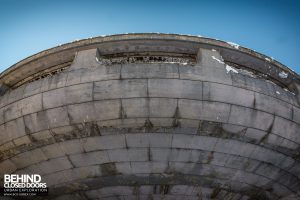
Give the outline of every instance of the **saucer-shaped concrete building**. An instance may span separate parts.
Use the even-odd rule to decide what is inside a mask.
[[[241,47],[235,44],[207,38],[170,34],[129,34],[91,38],[62,45],[39,53],[23,60],[9,68],[0,75],[0,165],[1,187],[3,182],[3,174],[40,174],[49,187],[49,195],[41,199],[89,199],[154,200],[211,199],[244,200],[248,199],[293,200],[300,199],[300,80],[299,75],[272,59],[249,49]]]

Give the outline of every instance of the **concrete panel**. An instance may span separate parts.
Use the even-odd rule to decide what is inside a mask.
[[[41,149],[45,156],[49,159],[51,159],[59,157],[65,156],[65,153],[58,143],[54,143],[54,144],[47,145],[41,148]]]
[[[70,70],[72,70],[84,68],[90,68],[97,67],[99,64],[96,59],[97,55],[97,49],[95,48],[93,49],[84,50],[77,52],[77,53],[70,68]]]
[[[25,86],[24,84],[23,86],[21,86],[13,90],[12,90],[7,94],[5,94],[9,96],[7,100],[7,103],[11,103],[19,100],[23,98]]]
[[[286,159],[286,158],[283,154],[264,148],[256,145],[250,156],[248,157],[252,158],[270,163],[281,168],[283,168],[291,166],[294,162],[293,160]]]
[[[93,87],[92,83],[88,83],[86,84],[81,84],[73,86],[58,89],[43,93],[43,104],[44,108],[51,108],[61,106],[68,104],[80,103],[82,102],[91,101],[92,99],[92,91]]]
[[[59,143],[59,145],[63,152],[68,155],[74,154],[83,153],[84,151],[81,141],[79,139],[75,139],[75,140],[64,141],[64,142]]]
[[[247,128],[246,132],[244,136],[253,140],[256,141],[256,142],[261,140],[267,133],[267,132],[260,130],[251,128]]]
[[[274,116],[270,114],[252,109],[244,107],[236,106],[232,105],[230,114],[229,119],[229,123],[241,125],[255,128],[263,130],[268,130],[271,126],[272,125]]]
[[[176,114],[177,101],[176,99],[158,98],[150,98],[149,104],[150,108],[150,114],[149,112],[150,117],[179,117],[181,113],[177,113],[177,116],[175,116]]]
[[[43,92],[50,90],[56,89],[58,88],[65,87],[67,78],[67,74],[65,71],[54,76],[46,77],[40,80],[42,81],[42,82],[40,91]]]
[[[125,118],[121,118],[123,119],[118,119],[102,121],[98,121],[97,124],[100,130],[102,135],[106,135],[111,134],[113,133],[111,131],[107,131],[106,127],[113,127],[111,126],[118,128],[130,128],[128,127],[135,128],[139,128],[144,127],[145,123],[145,120],[146,122],[147,118],[130,118],[132,119]]]
[[[86,82],[97,81],[102,81],[106,80],[119,79],[120,77],[120,75],[121,65],[106,66],[100,65],[102,66],[98,66],[95,68],[89,69],[85,69],[81,74],[80,80],[82,83]]]
[[[10,142],[6,142],[6,143],[0,145],[0,152],[4,152],[10,149],[13,149],[15,146],[13,142],[11,140]],[[5,137],[4,126],[0,126],[0,135],[1,137]]]
[[[101,150],[108,149],[121,148],[125,148],[126,144],[125,143],[125,136],[123,135],[105,135],[107,136],[91,137],[84,139],[82,139],[83,146],[86,152],[87,151]]]
[[[52,128],[64,126],[69,125],[69,118],[68,114],[67,109],[66,107],[61,107],[57,108],[51,109],[44,111],[47,113],[45,113],[48,123],[49,127]]]
[[[54,173],[55,172],[64,170],[72,168],[72,166],[68,158],[64,157],[60,157],[60,158],[51,159],[51,160],[44,161],[35,165],[34,168],[35,173],[43,175],[46,174]]]
[[[94,99],[96,100],[109,99],[124,98],[141,97],[146,97],[147,95],[147,80],[139,79],[135,79],[131,80],[113,80],[107,81],[95,82],[94,91]]]
[[[148,134],[126,134],[126,143],[128,147],[149,147],[150,145]]]
[[[53,139],[52,135],[49,130],[44,130],[46,131],[42,131],[31,134],[31,137],[34,139],[32,140],[39,141],[48,141],[53,140]]]
[[[122,104],[123,112],[124,112],[121,116],[125,117],[126,118],[147,118],[149,115],[149,99],[143,98],[138,98],[134,99],[122,99]]]
[[[179,111],[182,118],[193,119],[206,120],[210,121],[223,122],[227,122],[230,111],[230,105],[228,104],[220,103],[216,102],[212,102],[188,100],[181,100],[181,98],[178,102]]]
[[[41,111],[42,109],[42,95],[40,94],[39,94],[23,99],[21,102],[22,111],[22,115],[25,115]]]
[[[299,124],[300,124],[300,108],[299,108],[295,106],[293,106],[293,118],[292,116],[293,121]]]
[[[223,67],[225,68],[219,68],[212,66],[184,66],[186,67],[181,67],[179,68],[180,78],[183,79],[193,80],[208,81],[212,82],[228,84],[228,85],[232,85],[231,75],[228,73],[226,73],[225,66]]]
[[[205,150],[209,151],[213,150],[215,145],[217,141],[217,138],[212,137],[200,136],[189,135],[177,134],[179,135],[175,134],[177,135],[173,135],[172,146],[172,148],[181,148],[194,149]]]
[[[253,107],[254,99],[254,92],[236,87],[214,83],[208,82],[204,82],[203,85],[203,100],[214,101],[223,102],[233,104],[240,105],[248,107]]]
[[[255,107],[256,109],[265,111],[276,115],[281,116],[288,119],[292,119],[292,113],[293,115],[292,109],[292,105],[289,104],[278,99],[265,95],[257,93],[255,93]]]
[[[106,100],[104,101],[90,102],[79,104],[69,105],[68,108],[68,112],[70,119],[71,123],[77,123],[95,121],[100,120],[104,120],[115,119],[119,118],[120,108],[120,101],[118,100]]]
[[[108,155],[106,151],[95,151],[97,152],[92,152],[80,154],[70,155],[69,157],[73,164],[77,167],[79,167],[93,165],[99,164],[108,163],[109,161]]]
[[[17,102],[10,104],[9,105],[4,107],[3,109],[4,115],[4,121],[8,122],[8,121],[18,118],[22,116],[22,105],[20,101],[17,101]]]
[[[142,64],[128,64],[122,65],[121,77],[126,79],[127,78],[179,78],[179,75],[178,71],[179,65],[173,64],[164,64],[166,63],[160,64],[153,63],[151,64],[146,64],[140,63]]]
[[[33,164],[39,163],[39,162],[47,160],[47,159],[43,153],[40,149],[34,149],[36,150],[29,151],[19,154],[18,155],[11,158],[11,160],[15,165],[18,169],[29,166]]]
[[[161,147],[170,148],[172,143],[173,135],[169,134],[162,134],[156,133],[158,134],[153,133],[149,133],[151,134],[148,134],[149,142],[150,147]]]
[[[159,162],[131,162],[131,165],[132,173],[138,173],[136,174],[145,173],[163,173],[166,169],[168,165],[167,163]]]
[[[202,98],[202,82],[198,81],[194,81],[173,79],[149,79],[148,84],[149,96],[152,97],[161,97],[176,98],[197,99],[201,100]]]
[[[5,93],[5,94],[0,96],[0,108],[1,108],[7,104],[9,96],[9,92]]]
[[[148,157],[149,152],[148,152],[149,150],[145,148],[131,148],[127,150],[128,152],[128,156],[130,161],[136,161],[134,162],[141,161],[148,161],[149,159],[149,155]]]
[[[37,94],[41,92],[42,82],[43,80],[42,79],[34,81],[31,83],[26,84],[24,91],[24,97],[33,96],[31,95]]]
[[[9,174],[14,172],[17,168],[16,166],[11,160],[7,159],[8,160],[1,161],[0,164],[0,170],[1,168],[0,172],[1,178],[2,176],[3,178],[4,174]]]
[[[108,155],[110,162],[129,162],[129,158],[128,151],[127,149],[110,149],[112,150],[107,150]],[[135,149],[134,147],[133,151]]]
[[[18,119],[10,121],[4,124],[5,129],[4,134],[5,132],[5,137],[2,139],[3,143],[10,140],[26,135],[24,122],[23,118],[18,118]]]
[[[274,133],[281,136],[281,137],[286,138],[295,142],[299,144],[300,142],[300,125],[297,124],[291,121],[276,116],[274,122],[274,124],[272,128],[272,133]]]
[[[24,136],[22,136],[13,140],[13,141],[15,145],[15,146],[19,147],[17,146],[29,145],[32,141],[30,137],[26,135]]]
[[[69,86],[79,84],[81,83],[81,77],[85,70],[83,69],[78,69],[74,70],[68,71],[68,74],[66,82],[66,86]]]
[[[45,111],[40,111],[42,112],[39,112],[27,115],[24,118],[25,125],[28,130],[32,133],[38,132],[46,129],[50,128],[49,125],[46,113]]]

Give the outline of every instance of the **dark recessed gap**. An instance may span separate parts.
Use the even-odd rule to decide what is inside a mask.
[[[174,54],[159,52],[142,52],[137,54],[135,53],[130,53],[126,52],[128,53],[123,53],[108,55],[98,55],[98,62],[104,65],[109,65],[107,66],[118,64],[122,64],[143,63],[168,63],[186,65],[195,65],[196,63],[196,55],[190,54],[178,54],[174,53]]]
[[[12,85],[12,89],[16,89],[16,88],[28,83],[29,83],[42,79],[53,76],[60,73],[64,71],[70,67],[72,62],[67,62],[62,64],[54,66],[38,72],[20,81],[13,86]]]

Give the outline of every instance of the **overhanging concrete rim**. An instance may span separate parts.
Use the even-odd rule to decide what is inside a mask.
[[[170,40],[184,42],[190,42],[200,44],[210,45],[213,47],[219,47],[223,49],[228,49],[250,55],[251,56],[264,61],[267,60],[271,60],[272,65],[276,67],[281,70],[288,71],[290,75],[293,75],[292,79],[298,82],[300,81],[300,76],[295,72],[286,66],[275,60],[265,55],[244,47],[240,46],[236,48],[232,45],[224,41],[219,40],[210,38],[196,36],[186,35],[173,34],[153,33],[134,33],[130,34],[120,34],[105,36],[101,36],[93,38],[84,39],[68,43],[48,49],[28,57],[13,65],[0,74],[0,84],[4,82],[5,78],[9,76],[14,76],[13,72],[16,72],[22,68],[26,68],[29,63],[50,55],[55,54],[61,53],[65,51],[79,49],[85,47],[86,49],[90,49],[87,47],[101,43],[107,42],[135,40]],[[19,79],[26,78],[26,74],[25,77],[14,77],[15,79]]]

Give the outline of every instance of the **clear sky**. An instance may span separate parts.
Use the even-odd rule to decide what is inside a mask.
[[[156,0],[149,1],[119,0],[83,0],[79,1],[75,0],[0,0],[0,72],[6,69],[15,63],[31,55],[52,47],[78,39],[119,33],[142,32],[176,33],[198,35],[234,42],[272,57],[299,73],[300,73],[300,65],[299,60],[300,54],[300,0],[200,0],[196,1]]]

